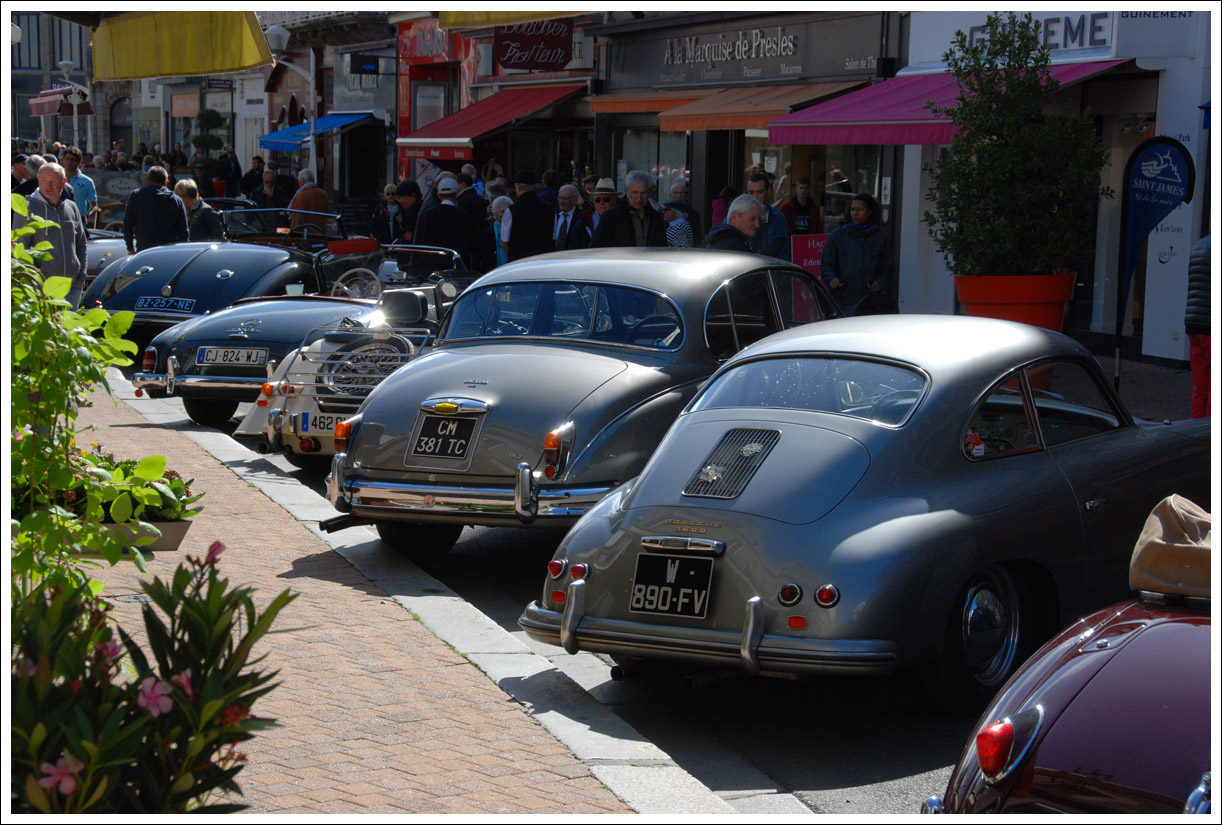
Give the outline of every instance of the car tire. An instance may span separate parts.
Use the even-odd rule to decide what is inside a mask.
[[[361,332],[354,339],[347,342],[324,360],[319,371],[322,388],[329,392],[347,395],[366,395],[375,386],[408,361],[415,352],[415,346],[408,339],[398,335],[392,335],[379,339],[370,332]],[[329,335],[326,340],[334,341],[337,336]]]
[[[463,525],[453,524],[425,524],[419,523],[378,521],[376,527],[380,539],[387,544],[415,559],[426,560],[437,558],[447,553],[457,541],[463,529]]]
[[[991,566],[978,571],[969,577],[956,596],[948,616],[942,651],[938,658],[925,669],[925,688],[934,705],[945,712],[957,715],[977,715],[1033,649],[1035,612],[1029,598],[1029,589],[1023,587],[1013,571],[1003,566]]]
[[[189,418],[195,423],[201,426],[222,429],[233,418],[238,406],[238,401],[189,398],[183,398],[183,406]]]

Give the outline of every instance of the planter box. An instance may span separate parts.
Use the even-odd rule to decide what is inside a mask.
[[[192,523],[191,519],[166,522],[151,522],[161,532],[161,536],[149,544],[139,546],[139,550],[155,552],[177,550],[184,539]],[[110,524],[102,526],[112,535],[121,533],[132,539],[154,533],[128,524]]]
[[[1065,273],[1053,275],[997,276],[955,276],[957,294],[966,315],[1017,321],[1060,332],[1063,324],[1065,306],[1072,296],[1076,273]]]

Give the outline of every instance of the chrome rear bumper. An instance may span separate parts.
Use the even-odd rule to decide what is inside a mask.
[[[153,388],[163,390],[169,395],[173,395],[179,387],[212,390],[247,390],[256,396],[274,370],[275,362],[269,360],[265,376],[230,376],[210,374],[204,375],[183,374],[177,359],[172,356],[167,359],[166,373],[135,373],[132,379],[132,384],[135,389]]]

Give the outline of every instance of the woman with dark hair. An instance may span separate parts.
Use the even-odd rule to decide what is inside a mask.
[[[883,303],[882,299],[889,287],[893,269],[893,259],[889,237],[877,224],[880,209],[875,198],[866,192],[854,195],[849,208],[849,221],[832,232],[823,253],[821,267],[822,277],[845,315],[868,314],[879,311],[874,304]],[[877,301],[871,296],[880,296]]]

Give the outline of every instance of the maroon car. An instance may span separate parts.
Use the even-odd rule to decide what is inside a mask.
[[[1094,612],[1063,631],[1026,662],[998,695],[958,760],[943,797],[931,796],[922,804],[923,813],[1116,813],[1147,814],[1209,812],[1212,732],[1209,516],[1184,499],[1170,497],[1172,519],[1192,507],[1205,516],[1203,532],[1198,528],[1195,548],[1191,540],[1145,552],[1140,542],[1130,569],[1130,582],[1138,598]]]

